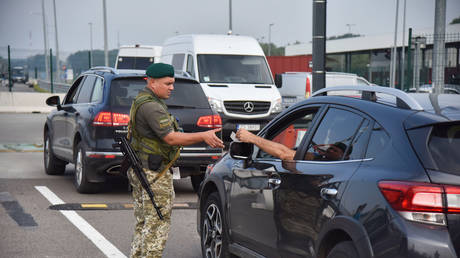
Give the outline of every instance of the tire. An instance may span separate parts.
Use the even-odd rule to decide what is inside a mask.
[[[204,178],[204,174],[201,174],[197,175],[192,175],[191,177],[191,181],[193,189],[194,192],[197,193],[198,193],[198,192],[200,185]]]
[[[90,172],[88,167],[86,163],[85,152],[84,144],[80,141],[75,148],[74,157],[75,174],[74,175],[74,183],[76,190],[80,193],[95,193],[97,184],[96,183],[92,183],[87,180],[87,176]]]
[[[206,203],[202,211],[201,222],[200,221],[201,229],[201,238],[202,258],[227,258],[231,257],[231,256],[228,250],[228,239],[227,228],[222,211],[222,205],[219,197],[217,191],[208,196]]]
[[[343,241],[334,246],[327,256],[327,258],[359,258],[359,255],[352,241]]]
[[[66,162],[56,157],[52,149],[52,143],[51,138],[48,131],[45,131],[44,138],[44,163],[45,173],[49,175],[60,175],[64,173],[65,172]]]

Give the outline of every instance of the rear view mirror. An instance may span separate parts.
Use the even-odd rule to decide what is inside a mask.
[[[52,96],[46,99],[46,104],[50,106],[56,106],[59,111],[61,108],[60,101],[60,97],[58,96]]]
[[[275,84],[277,88],[281,88],[282,86],[282,75],[280,74],[275,74]]]
[[[229,152],[231,157],[235,159],[244,160],[249,160],[251,157],[253,153],[253,144],[241,142],[231,142],[230,145]]]

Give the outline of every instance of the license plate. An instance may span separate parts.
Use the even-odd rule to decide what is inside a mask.
[[[283,102],[286,103],[295,103],[297,100],[297,98],[295,97],[283,97]]]
[[[242,128],[247,130],[250,131],[256,131],[260,130],[260,124],[238,124],[237,126],[237,130],[238,129]]]

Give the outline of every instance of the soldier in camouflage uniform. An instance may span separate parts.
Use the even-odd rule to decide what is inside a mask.
[[[134,99],[130,113],[129,136],[133,148],[138,154],[142,162],[143,167],[150,186],[155,195],[156,204],[160,207],[164,220],[159,219],[147,193],[142,187],[131,168],[128,172],[128,177],[133,189],[132,193],[134,201],[134,213],[136,221],[135,230],[131,247],[130,257],[161,257],[169,234],[174,193],[172,177],[168,170],[179,156],[179,147],[189,145],[203,141],[213,148],[219,147],[223,149],[223,142],[214,134],[221,129],[216,129],[195,133],[184,133],[178,131],[179,127],[175,118],[169,113],[163,99],[168,99],[174,87],[174,70],[171,65],[156,63],[149,66],[146,71],[147,79],[147,87]]]

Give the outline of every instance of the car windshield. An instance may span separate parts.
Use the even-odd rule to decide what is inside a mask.
[[[21,68],[13,68],[12,70],[12,74],[16,76],[19,76],[24,75],[24,70]]]
[[[460,124],[443,124],[434,126],[428,144],[428,149],[432,156],[434,161],[440,170],[445,172],[460,175]]]
[[[178,108],[186,108],[190,107],[195,108],[210,108],[206,97],[200,85],[200,84],[178,79],[176,79],[173,90],[169,99],[165,100],[165,102],[168,106]],[[132,78],[122,78],[114,79],[111,84],[111,105],[118,107],[130,107],[134,99],[142,89],[146,88],[146,82],[144,78],[140,77],[134,77]]]
[[[262,56],[234,55],[201,54],[197,56],[198,68],[200,82],[207,83],[231,83],[254,84],[272,84],[273,82],[265,58]]]
[[[147,67],[154,62],[154,58],[152,57],[118,57],[117,69],[125,69],[142,70],[146,70]]]

